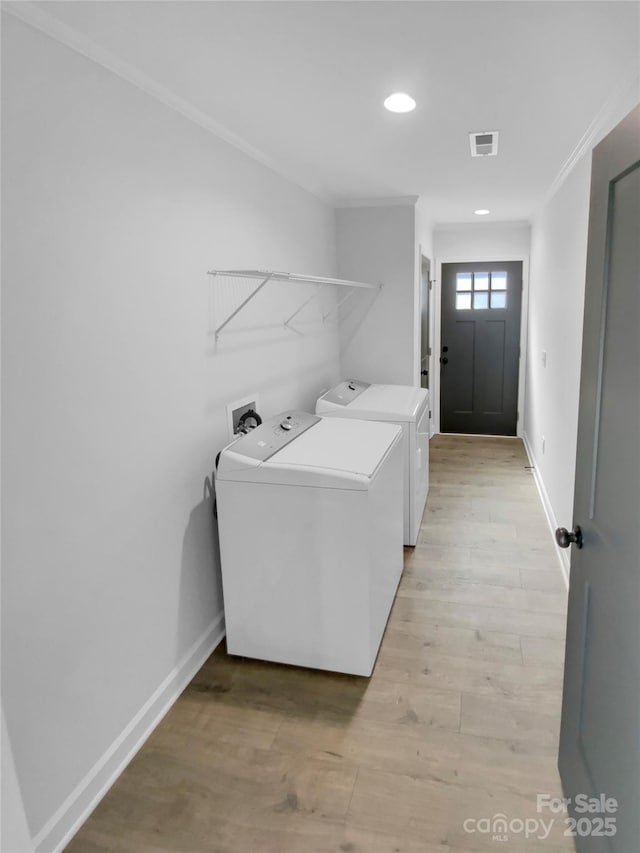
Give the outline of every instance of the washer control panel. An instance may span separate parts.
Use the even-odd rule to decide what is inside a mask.
[[[338,405],[347,405],[357,398],[363,391],[370,387],[369,383],[364,382],[357,380],[345,380],[323,395],[322,399],[328,402]]]
[[[308,429],[320,421],[320,417],[306,412],[294,411],[288,411],[266,420],[259,426],[233,443],[230,447],[234,452],[261,461],[266,461],[272,456]]]

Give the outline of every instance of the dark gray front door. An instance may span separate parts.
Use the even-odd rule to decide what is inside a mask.
[[[506,262],[442,264],[442,327],[440,360],[441,368],[441,432],[516,435],[522,284],[522,262]]]
[[[640,307],[640,106],[596,148],[593,155],[574,508],[574,523],[581,528],[583,548],[572,547],[559,765],[566,797],[571,798],[570,813],[576,824],[576,843],[578,851],[629,853],[640,849]],[[576,795],[605,798],[596,812],[584,812]],[[609,798],[617,800],[617,809],[603,804]]]

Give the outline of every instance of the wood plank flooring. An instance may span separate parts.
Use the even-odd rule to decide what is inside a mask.
[[[223,648],[217,649],[72,842],[66,853],[415,853],[466,853],[493,850],[557,853],[574,849],[559,818],[546,839],[540,826],[527,840],[517,824],[506,840],[496,841],[491,834],[465,831],[464,821],[504,814],[509,821],[551,817],[536,812],[536,793],[561,794],[556,762],[561,695],[566,593],[550,535],[520,440],[438,436],[431,441],[431,489],[417,548],[405,550],[405,569],[372,679],[351,677],[228,657]]]

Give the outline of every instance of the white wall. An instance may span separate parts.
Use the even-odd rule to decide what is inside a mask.
[[[521,329],[521,353],[526,352],[527,326],[527,310],[531,229],[529,224],[521,222],[489,223],[475,223],[435,227],[433,239],[433,247],[436,258],[435,277],[436,281],[433,294],[434,313],[435,317],[434,342],[435,368],[432,372],[433,406],[434,427],[437,432],[440,428],[440,381],[439,358],[441,343],[441,294],[442,264],[450,262],[517,260],[523,260],[523,283]],[[518,410],[522,414],[525,403],[525,359],[521,357],[519,376]],[[523,421],[522,416],[518,422],[518,434],[522,433]]]
[[[341,342],[341,362],[344,375],[371,382],[405,384],[415,384],[417,373],[416,313],[417,261],[415,198],[407,203],[394,203],[337,209],[336,216],[337,269],[340,277],[384,284],[380,294],[356,297],[343,312],[340,332]]]
[[[434,247],[433,242],[434,233],[433,218],[432,212],[426,199],[419,198],[416,204],[416,238],[422,254],[433,262]]]
[[[532,229],[530,276],[529,321],[524,437],[532,460],[551,527],[563,526],[570,527],[573,523],[573,500],[576,457],[587,246],[591,166],[591,151],[638,103],[640,83],[636,66],[623,89],[614,92],[558,181],[556,191],[535,216]],[[569,553],[564,550],[558,552],[568,581]],[[542,352],[546,351],[546,368],[542,362]]]
[[[434,249],[438,259],[462,261],[471,260],[500,260],[507,255],[512,256],[516,255],[525,256],[529,255],[531,229],[528,222],[508,222],[490,223],[481,221],[477,223],[444,226],[436,226],[434,234]]]
[[[591,155],[587,155],[577,164],[554,196],[537,216],[533,226],[530,277],[529,324],[525,414],[525,436],[543,489],[552,524],[571,527],[575,467],[588,221]],[[546,369],[542,362],[542,352],[546,350]],[[545,440],[544,454],[542,448],[543,436]]]
[[[246,329],[215,340],[210,333],[223,307],[204,272],[211,267],[262,267],[335,275],[334,211],[107,71],[12,18],[3,15],[3,235],[3,614],[3,705],[28,825],[40,848],[51,851],[102,788],[221,635],[221,596],[216,541],[206,483],[216,453],[226,441],[224,402],[258,390],[266,415],[289,406],[312,407],[319,392],[340,377],[336,327],[319,322],[321,304],[310,305],[297,334],[283,329],[282,321],[307,294],[289,284],[268,286],[239,325]],[[225,305],[237,303],[241,289],[231,287]]]

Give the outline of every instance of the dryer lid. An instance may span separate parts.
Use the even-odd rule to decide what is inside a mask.
[[[365,388],[355,397],[339,408],[339,413],[343,416],[374,420],[398,422],[415,422],[419,420],[423,412],[428,407],[429,390],[412,386],[385,384],[372,384]],[[337,406],[329,405],[332,401],[327,393],[318,402],[316,410],[319,415],[327,412],[338,413]]]
[[[323,401],[340,406],[346,406],[361,395],[369,387],[369,383],[363,382],[359,380],[346,379],[325,393],[321,398]]]

